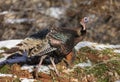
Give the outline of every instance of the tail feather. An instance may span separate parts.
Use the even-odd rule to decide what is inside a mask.
[[[39,64],[40,60],[41,60],[41,56],[37,55],[36,56],[32,56],[28,57],[27,54],[27,52],[23,52],[23,54],[16,53],[10,56],[5,60],[1,62],[0,63],[0,67],[6,65],[7,64],[11,65],[16,63],[22,65],[26,64],[29,65],[35,65]],[[63,57],[53,56],[52,54],[48,53],[46,58],[44,59],[42,64],[47,65],[51,64],[50,57],[53,57],[54,58],[54,62],[57,64],[58,63],[63,59]],[[55,53],[54,52],[54,54],[55,54]]]
[[[16,63],[21,64],[25,64],[28,58],[26,52],[24,52],[23,55],[22,55],[18,53],[16,53],[10,56],[5,60],[1,62],[0,61],[0,66],[2,66],[8,64],[15,64]]]

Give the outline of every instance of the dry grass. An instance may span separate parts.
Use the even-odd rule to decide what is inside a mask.
[[[88,25],[88,33],[86,38],[84,39],[87,40],[96,42],[107,43],[112,43],[114,44],[119,43],[120,33],[120,28],[119,30],[120,23],[120,19],[119,21],[120,15],[120,1],[118,0],[104,0],[100,1],[94,0],[89,1],[85,0],[71,0],[73,2],[69,2],[70,0],[61,0],[63,1],[49,0],[46,1],[42,0],[32,0],[28,1],[26,0],[22,1],[16,0],[7,0],[3,1],[1,0],[0,3],[0,12],[6,11],[10,11],[9,13],[0,15],[0,40],[24,38],[37,31],[41,29],[42,28],[50,26],[51,24],[55,24],[55,26],[67,26],[69,27],[74,26],[79,26],[79,19],[85,16],[89,16],[90,17],[90,21]],[[41,13],[41,11],[45,11],[51,7],[60,7],[67,8],[65,12],[66,13],[62,15],[62,19],[57,19],[53,17],[52,17],[48,14],[47,16],[45,13]],[[21,23],[7,24],[4,22],[8,19],[20,19],[18,18],[24,18],[35,19],[34,21],[28,22],[28,21]],[[16,13],[11,13],[11,12],[15,12]]]

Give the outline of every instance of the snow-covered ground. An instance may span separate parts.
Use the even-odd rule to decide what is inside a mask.
[[[110,45],[106,44],[101,44],[85,41],[81,42],[79,42],[75,47],[76,51],[77,51],[81,48],[87,46],[93,49],[101,50],[107,48],[113,49],[115,51],[113,52],[120,53],[120,45],[112,45],[108,44]],[[10,48],[14,47],[14,46],[22,41],[21,39],[19,40],[10,40],[0,41],[0,48],[5,47]],[[73,68],[80,67],[92,66],[92,62],[88,60],[87,62],[80,63],[74,66]],[[42,67],[38,70],[46,73],[49,73],[51,71],[48,69],[54,69],[52,67],[44,66],[40,66]],[[31,79],[23,78],[22,77],[21,82],[32,82],[35,80]],[[31,73],[33,66],[24,66],[20,69],[28,69]],[[0,74],[0,76],[7,76],[12,77],[12,74]],[[1,58],[0,61],[2,61],[6,58]],[[0,50],[0,52],[3,52],[3,50]]]
[[[14,46],[22,41],[23,40],[6,40],[4,41],[0,41],[0,48],[5,47],[10,48],[14,47]]]
[[[75,48],[77,51],[81,48],[86,46],[91,48],[94,49],[101,50],[109,48],[107,49],[113,49],[115,51],[113,52],[120,53],[120,44],[116,45],[108,44],[101,44],[87,41],[82,41],[84,42],[79,42],[75,47]]]

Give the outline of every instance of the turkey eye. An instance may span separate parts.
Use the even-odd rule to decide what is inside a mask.
[[[86,24],[89,20],[89,18],[88,17],[84,17],[84,21]]]

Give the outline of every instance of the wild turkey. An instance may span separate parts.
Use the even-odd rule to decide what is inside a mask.
[[[58,72],[56,68],[55,63],[62,60],[64,58],[71,61],[74,55],[72,49],[73,51],[74,46],[80,41],[81,41],[86,33],[86,30],[85,23],[89,22],[87,17],[84,17],[80,22],[80,27],[66,28],[68,27],[54,27],[50,29],[51,28],[45,28],[37,33],[34,34],[30,36],[23,40],[20,44],[16,45],[16,47],[11,49],[5,52],[7,53],[13,49],[14,53],[11,53],[14,55],[9,56],[6,61],[0,63],[0,65],[2,65],[8,63],[8,64],[19,63],[23,62],[26,63],[32,63],[30,62],[40,60],[38,68],[43,63],[41,62],[45,62],[49,63],[51,60],[51,62],[53,65],[58,76]],[[34,58],[38,58],[37,60]],[[18,59],[20,60],[17,60]]]

